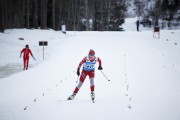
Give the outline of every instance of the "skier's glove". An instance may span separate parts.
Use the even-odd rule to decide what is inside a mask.
[[[103,69],[100,65],[98,68],[98,70],[102,70]]]
[[[77,74],[79,77],[80,73],[79,69],[77,69],[77,70]]]

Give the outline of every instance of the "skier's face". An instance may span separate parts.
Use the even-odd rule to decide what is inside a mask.
[[[24,47],[27,49],[29,49],[29,46],[27,45]]]
[[[95,58],[94,54],[89,54],[90,60],[93,60]]]

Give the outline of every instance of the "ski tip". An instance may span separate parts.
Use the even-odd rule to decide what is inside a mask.
[[[72,98],[68,97],[67,100],[74,100]]]
[[[26,110],[28,106],[27,106],[23,109]]]
[[[93,98],[92,97],[92,102],[95,103],[95,99]]]

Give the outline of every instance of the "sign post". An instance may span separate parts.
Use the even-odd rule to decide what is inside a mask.
[[[46,41],[39,41],[39,46],[43,46],[43,61],[44,59],[44,46],[47,46],[48,44],[48,42]]]

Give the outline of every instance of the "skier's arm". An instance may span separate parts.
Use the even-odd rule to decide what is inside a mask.
[[[98,70],[102,70],[103,68],[102,67],[102,63],[100,58],[98,56],[98,60],[97,60],[99,64]]]
[[[24,49],[22,49],[20,53],[20,59],[22,55],[22,54],[24,51]]]
[[[20,59],[22,55],[22,52],[20,52]]]
[[[79,77],[80,73],[80,69],[82,64],[86,61],[86,56],[79,64],[78,68],[77,69],[77,74]]]
[[[79,65],[77,69],[79,69],[80,71],[80,69],[82,65],[82,64],[86,62],[86,56],[79,64]]]
[[[102,63],[100,58],[98,56],[98,60],[99,66],[102,66]]]
[[[33,53],[31,56],[32,56],[34,60],[36,60],[34,56],[33,57]]]
[[[30,49],[29,52],[33,59],[36,60],[33,54],[32,53]]]

